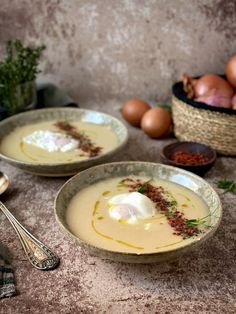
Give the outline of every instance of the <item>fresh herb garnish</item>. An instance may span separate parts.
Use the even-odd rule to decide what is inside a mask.
[[[32,97],[32,88],[28,85],[25,87],[23,84],[31,82],[35,79],[37,74],[40,72],[38,68],[38,62],[43,50],[45,49],[45,46],[41,46],[36,48],[26,47],[23,46],[20,40],[16,40],[15,42],[9,41],[7,45],[5,58],[0,62],[0,103],[6,110],[8,114],[13,114],[21,110],[25,106],[31,104],[26,102],[31,101]],[[19,98],[19,86],[23,86],[21,90],[21,94]]]
[[[177,201],[176,200],[172,200],[171,202],[170,200],[170,205],[173,206],[177,206]]]
[[[147,181],[137,186],[137,190],[136,191],[142,194],[144,194],[146,190],[147,186],[149,183],[150,182],[152,181],[152,178]]]
[[[138,192],[142,194],[144,194],[145,190],[143,186],[142,186],[138,188],[137,191]]]
[[[219,182],[218,180],[217,186],[218,188],[223,189],[226,191],[224,192],[229,192],[234,193],[236,189],[236,181],[224,180],[220,180]]]
[[[172,109],[171,105],[168,103],[158,103],[157,102],[156,107],[158,107],[162,108],[171,113]]]
[[[171,217],[173,214],[173,212],[171,211],[166,211],[165,214],[166,217]]]
[[[201,219],[187,219],[185,223],[186,223],[187,226],[195,227],[201,225],[205,225],[206,221],[207,220]]]

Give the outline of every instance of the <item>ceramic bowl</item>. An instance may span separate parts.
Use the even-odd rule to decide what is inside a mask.
[[[155,163],[141,162],[116,162],[101,165],[90,168],[79,173],[66,182],[59,191],[55,199],[54,208],[56,219],[63,231],[78,243],[81,247],[85,248],[91,253],[106,259],[110,259],[116,261],[131,263],[142,263],[161,262],[176,258],[196,247],[212,236],[218,227],[221,219],[222,211],[221,203],[217,194],[211,186],[202,178],[190,172],[174,167]],[[106,250],[92,245],[74,235],[71,231],[66,220],[66,214],[68,206],[71,200],[80,190],[100,181],[106,179],[121,176],[127,176],[132,174],[139,176],[150,176],[154,178],[168,180],[177,183],[190,189],[202,198],[206,203],[210,212],[210,222],[211,226],[201,238],[196,239],[191,243],[181,247],[164,251],[149,253],[128,253]]]
[[[204,175],[207,171],[211,169],[215,162],[216,158],[216,152],[208,146],[207,145],[194,142],[178,142],[170,144],[164,147],[161,154],[161,158],[163,162],[163,163],[184,169],[190,171],[199,175]],[[176,162],[170,159],[171,155],[176,152],[183,152],[181,151],[188,152],[195,152],[200,153],[207,157],[208,161],[202,164],[198,165],[187,165],[179,163]]]
[[[123,148],[127,141],[128,135],[127,129],[121,121],[107,114],[90,110],[75,108],[50,108],[44,109],[34,110],[18,114],[11,117],[0,122],[0,140],[6,135],[12,131],[17,127],[38,122],[54,120],[76,120],[89,123],[93,123],[99,125],[110,125],[113,131],[116,135],[118,139],[118,143],[116,147],[108,152],[86,160],[64,163],[34,163],[26,162],[11,158],[5,155],[0,152],[0,158],[14,166],[26,171],[37,175],[50,176],[54,177],[59,176],[68,176],[77,173],[78,171],[107,161],[121,149]]]

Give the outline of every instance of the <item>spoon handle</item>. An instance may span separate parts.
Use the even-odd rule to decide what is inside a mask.
[[[36,268],[42,270],[49,270],[55,268],[59,263],[59,258],[44,244],[37,239],[24,228],[18,221],[10,212],[2,202],[0,202],[0,208],[14,228],[19,238],[27,257],[32,265]]]

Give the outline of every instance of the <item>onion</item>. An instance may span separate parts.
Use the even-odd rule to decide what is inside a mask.
[[[232,85],[232,86],[236,87],[236,54],[232,56],[227,63],[225,72],[226,74],[227,79]]]
[[[236,110],[236,93],[233,97],[231,103],[232,101],[232,109]]]
[[[212,89],[206,94],[202,96],[195,98],[196,101],[204,102],[205,103],[212,106],[227,108],[231,108],[232,98],[227,95],[222,95],[222,90]]]
[[[183,84],[183,88],[188,98],[193,99],[197,101],[206,103],[206,104],[218,107],[229,108],[236,108],[236,93],[234,99],[234,90],[230,83],[221,77],[217,75],[213,74],[209,74],[205,75],[198,79],[193,79],[186,74],[185,73],[182,77]],[[232,102],[232,97],[234,100]]]
[[[213,74],[208,74],[203,76],[199,79],[197,81],[194,85],[194,90],[195,96],[196,98],[209,94],[210,92],[211,94],[213,89],[218,91],[217,94],[226,97],[232,98],[234,94],[234,91],[231,85],[224,79],[217,75]]]

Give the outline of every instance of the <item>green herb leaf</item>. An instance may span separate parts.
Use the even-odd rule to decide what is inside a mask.
[[[170,217],[173,216],[173,212],[171,211],[167,211],[164,213],[166,217]]]
[[[199,226],[197,225],[201,224],[199,219],[190,219],[186,220],[186,225],[191,226]]]
[[[156,107],[160,107],[171,113],[172,110],[171,105],[172,104],[166,103],[158,103],[157,102]]]
[[[176,200],[172,200],[170,203],[171,206],[176,206],[177,205],[177,201]]]
[[[186,220],[185,224],[190,227],[195,227],[202,226],[210,228],[211,227],[210,225],[206,225],[206,220],[203,219],[206,217],[199,219],[190,219]]]
[[[138,192],[142,194],[146,193],[145,192],[145,190],[143,186],[142,186],[138,188],[137,191]]]
[[[23,84],[26,83],[33,82],[40,71],[38,68],[38,62],[43,50],[45,49],[45,46],[42,46],[34,48],[28,47],[24,47],[20,40],[16,40],[15,42],[9,41],[6,48],[6,55],[4,59],[0,63],[0,100],[1,106],[3,106],[9,114],[13,114],[18,112],[25,106],[31,103],[27,103],[32,99],[32,88],[29,87],[29,85],[24,86]],[[18,90],[20,85],[24,90]]]
[[[141,186],[137,188],[137,192],[142,193],[140,194],[144,194],[146,192],[146,188],[148,184],[152,181],[152,178],[150,178],[150,179],[143,183],[142,184]]]
[[[221,189],[223,189],[226,191],[224,192],[229,192],[234,193],[236,188],[236,181],[225,180],[222,180],[218,181],[217,187]]]

